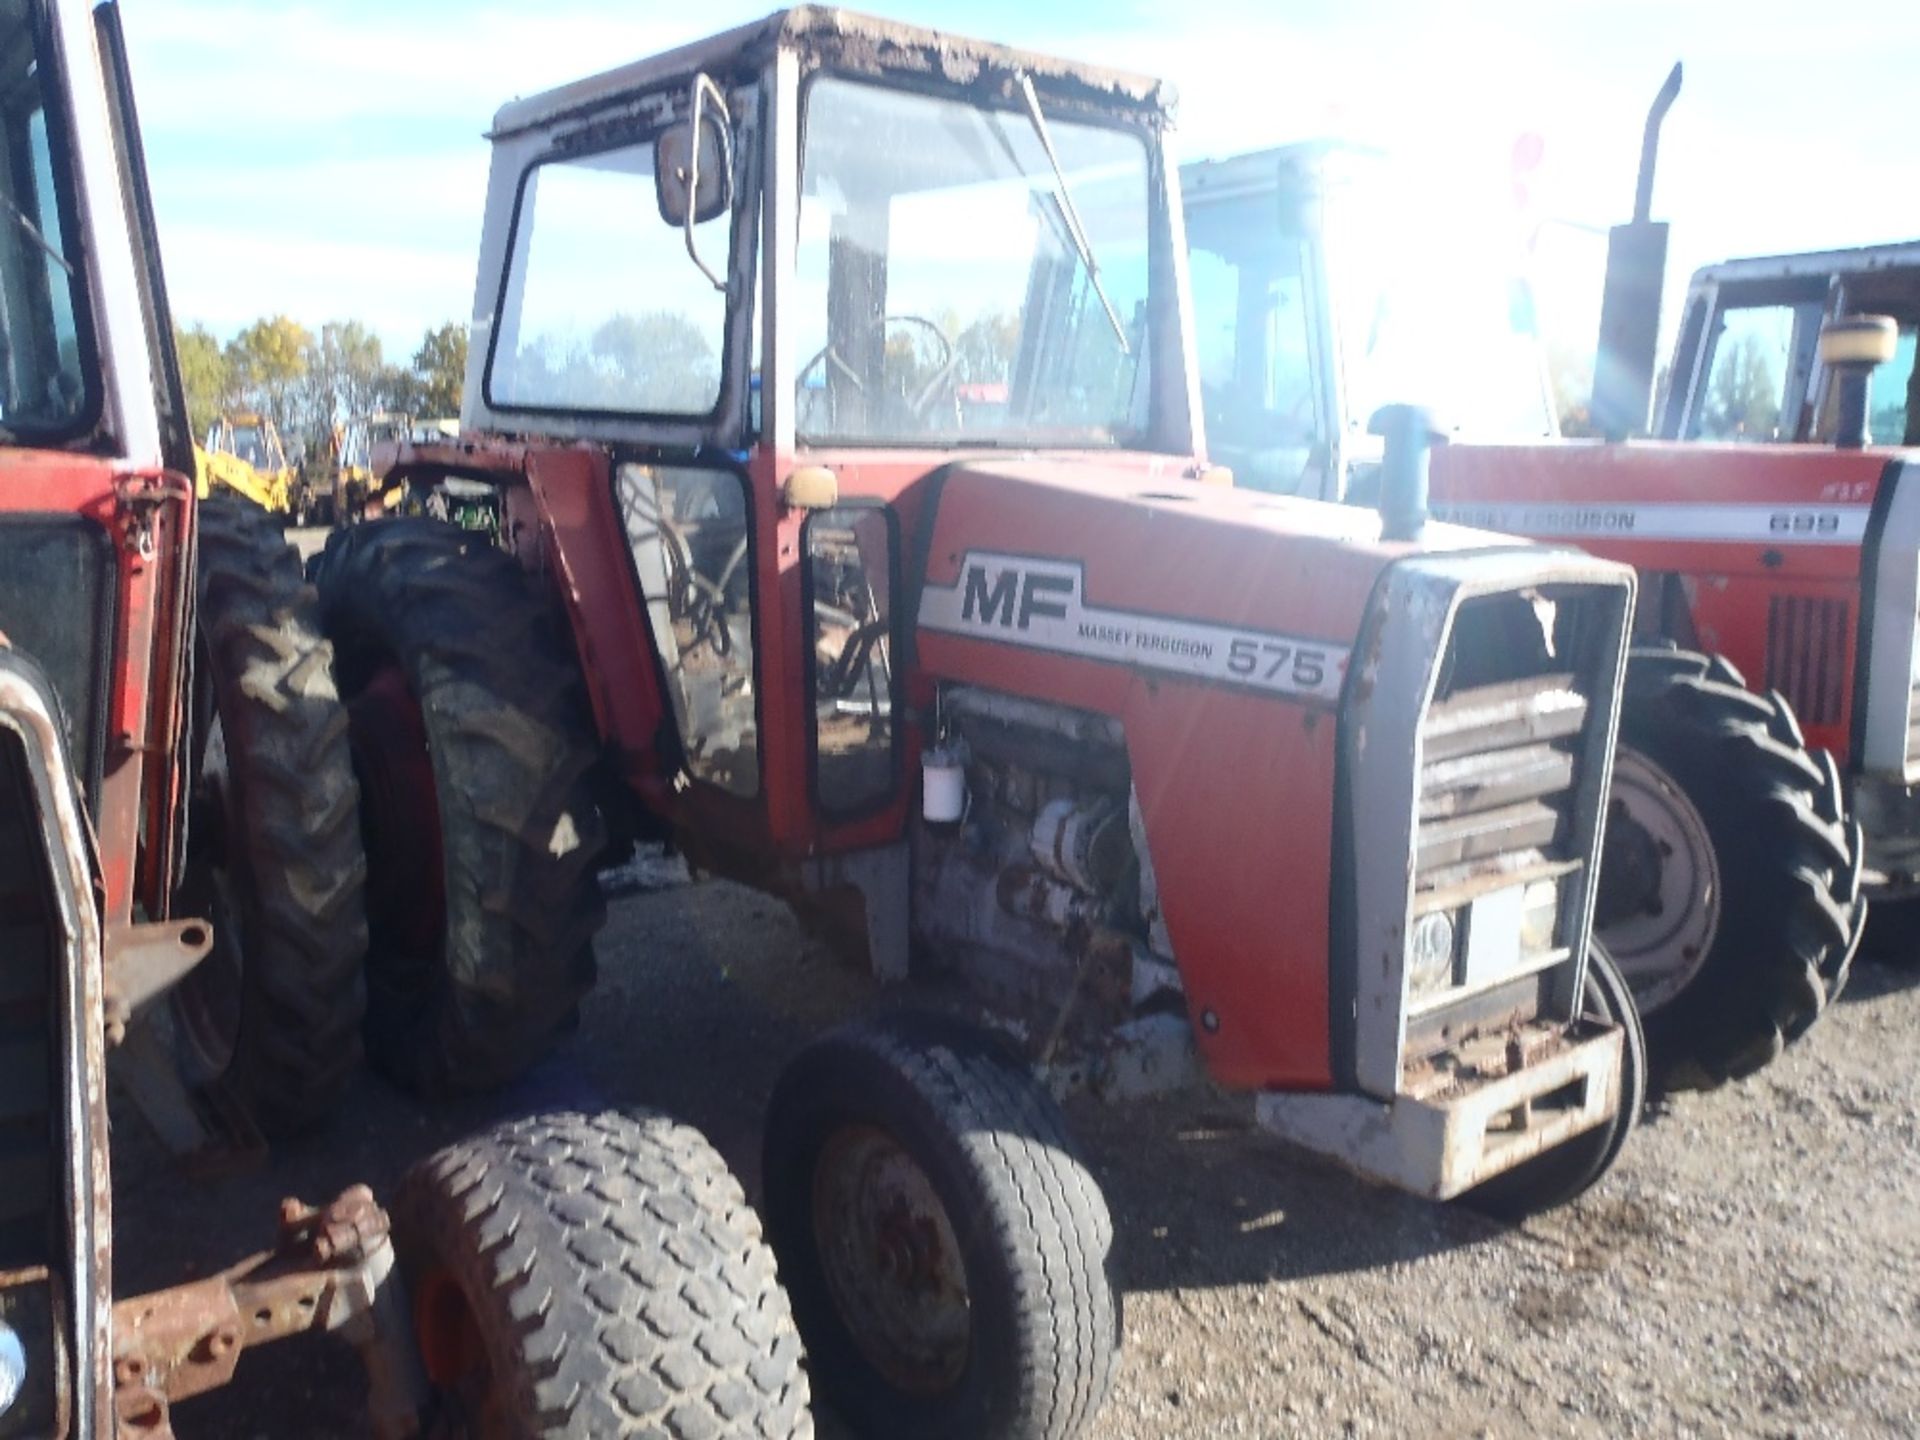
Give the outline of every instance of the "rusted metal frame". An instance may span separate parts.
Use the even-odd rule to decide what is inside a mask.
[[[170,1434],[169,1404],[228,1384],[243,1349],[313,1331],[337,1331],[354,1344],[367,1368],[372,1432],[382,1440],[400,1440],[417,1434],[428,1387],[413,1350],[397,1277],[388,1218],[365,1185],[355,1185],[320,1210],[291,1199],[282,1202],[279,1244],[212,1277],[117,1303],[113,1308],[114,1411],[120,1440]]]
[[[210,950],[213,936],[205,920],[190,919],[112,926],[105,932],[103,960],[105,1023],[109,1041],[117,1044],[124,1036],[126,1026],[138,1010],[177,984]]]
[[[157,917],[168,911],[177,818],[175,800],[186,618],[190,613],[185,593],[190,557],[191,486],[164,470],[115,474],[110,491],[77,507],[114,537],[119,551],[119,571],[112,639],[114,657],[106,702],[107,746],[97,814],[107,924],[130,921],[136,902]]]
[[[100,966],[102,945],[90,838],[68,763],[64,735],[49,698],[28,670],[13,662],[10,651],[0,642],[0,724],[20,736],[38,812],[40,836],[61,944],[61,965],[55,984],[59,1099],[66,1150],[58,1170],[67,1218],[66,1283],[72,1309],[66,1340],[73,1378],[70,1411],[75,1434],[91,1437],[107,1411],[106,1358],[110,1344],[111,1266],[111,1185],[105,1087],[105,1044]]]

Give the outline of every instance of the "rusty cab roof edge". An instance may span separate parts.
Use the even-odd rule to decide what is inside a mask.
[[[497,111],[488,139],[496,140],[557,121],[666,80],[704,70],[726,73],[756,66],[782,46],[803,50],[823,64],[858,72],[929,75],[965,85],[985,71],[1025,71],[1039,83],[1081,93],[1084,97],[1148,111],[1171,111],[1174,89],[1161,79],[1099,67],[836,8],[801,6],[776,12],[761,20],[504,105]]]
[[[1736,258],[1704,266],[1694,272],[1693,283],[1732,283],[1803,278],[1811,276],[1867,274],[1882,270],[1920,268],[1920,240],[1848,248],[1770,256]]]

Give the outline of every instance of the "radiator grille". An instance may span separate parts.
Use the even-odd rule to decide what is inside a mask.
[[[1462,689],[1432,705],[1424,723],[1415,878],[1416,893],[1446,889],[1485,877],[1522,874],[1543,865],[1577,858],[1569,850],[1579,747],[1590,707],[1571,673],[1553,673]]]
[[[1766,659],[1766,685],[1784,695],[1803,724],[1837,725],[1845,709],[1845,688],[1849,682],[1847,662],[1851,606],[1844,600],[1780,596],[1770,599]]]

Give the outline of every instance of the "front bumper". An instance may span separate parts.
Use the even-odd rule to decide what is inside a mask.
[[[1611,1119],[1619,1104],[1623,1041],[1620,1029],[1585,1021],[1557,1032],[1538,1057],[1495,1077],[1462,1080],[1457,1073],[1435,1070],[1388,1102],[1353,1094],[1262,1094],[1256,1103],[1258,1123],[1280,1138],[1331,1159],[1365,1177],[1440,1201],[1456,1196]]]

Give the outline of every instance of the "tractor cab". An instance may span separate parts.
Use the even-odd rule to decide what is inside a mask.
[[[1874,368],[1868,382],[1867,438],[1872,444],[1920,446],[1920,366],[1916,366],[1916,335],[1920,333],[1920,241],[1847,250],[1733,260],[1699,269],[1690,282],[1656,432],[1664,438],[1739,443],[1834,442],[1841,430],[1840,372],[1818,345],[1823,326],[1851,315],[1885,315],[1896,325],[1890,359]]]
[[[1383,440],[1369,431],[1373,414],[1387,403],[1425,403],[1451,436],[1526,440],[1558,434],[1521,227],[1510,197],[1448,180],[1385,152],[1345,143],[1315,141],[1185,166],[1180,171],[1190,250],[1195,324],[1210,457],[1233,469],[1237,484],[1271,492],[1373,503]]]

